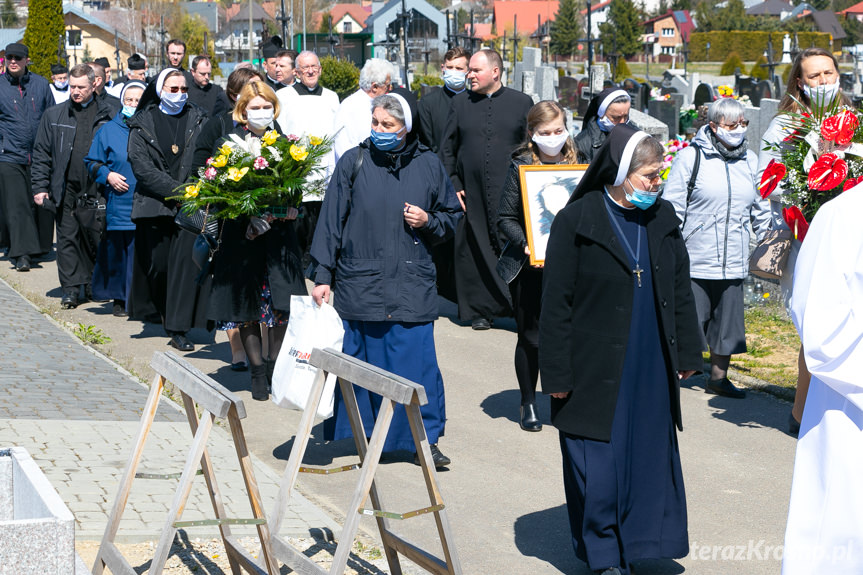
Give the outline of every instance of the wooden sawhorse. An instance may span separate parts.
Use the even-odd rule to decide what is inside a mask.
[[[361,515],[373,515],[376,519],[391,575],[402,575],[398,553],[432,573],[462,574],[443,500],[438,487],[437,477],[419,407],[427,403],[425,389],[420,385],[331,349],[314,349],[309,362],[320,370],[313,386],[308,404],[304,411],[282,479],[276,508],[271,515],[270,526],[273,548],[278,558],[294,570],[305,575],[328,573],[278,535],[299,472],[328,472],[301,467],[301,463],[307,447],[327,376],[331,374],[339,376],[339,382],[360,460],[361,474],[347,511],[347,516],[329,574],[334,575],[344,573],[350,550],[357,532]],[[396,404],[405,406],[431,504],[427,508],[400,514],[383,511],[375,484],[374,479]],[[443,561],[390,531],[388,518],[403,519],[433,512],[444,555]],[[384,397],[368,444],[352,383]],[[371,499],[373,509],[363,509],[367,497]]]
[[[148,573],[152,575],[160,575],[164,569],[177,528],[218,524],[233,575],[239,575],[241,565],[248,573],[276,575],[280,571],[270,548],[270,535],[241,422],[246,416],[244,404],[240,398],[171,352],[155,352],[150,365],[156,372],[142,416],[139,430],[118,491],[92,571],[93,575],[101,575],[106,566],[115,575],[135,575],[136,571],[113,544],[134,478],[161,479],[177,478],[177,474],[161,475],[142,473],[136,474],[146,440],[151,429],[165,383],[169,380],[181,393],[184,407],[194,438],[164,527]],[[239,466],[248,493],[254,519],[231,519],[227,517],[206,444],[216,418],[227,419],[238,458]],[[216,518],[212,520],[182,522],[180,520],[199,467],[206,482]],[[241,546],[231,533],[230,524],[255,524],[262,547],[262,561],[266,570]],[[202,410],[201,418],[197,417],[196,406]]]

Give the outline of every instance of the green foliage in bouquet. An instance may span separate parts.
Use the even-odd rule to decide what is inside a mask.
[[[271,207],[299,206],[304,194],[321,194],[323,185],[316,173],[324,157],[331,149],[332,140],[308,136],[281,136],[273,129],[260,138],[248,133],[244,139],[232,134],[219,149],[216,155],[208,160],[206,166],[199,169],[197,180],[176,189],[172,198],[181,202],[183,211],[190,214],[200,209],[207,209],[219,219],[233,219],[243,216],[257,216]]]

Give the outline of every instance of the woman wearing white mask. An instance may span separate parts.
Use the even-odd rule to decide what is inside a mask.
[[[829,109],[836,103],[853,108],[852,103],[840,88],[840,80],[837,61],[831,53],[823,49],[813,47],[802,51],[793,62],[789,75],[788,84],[776,117],[772,120],[763,137],[765,143],[759,156],[758,169],[758,180],[772,159],[781,163],[781,145],[791,132],[783,126],[789,121],[789,115]],[[798,374],[794,406],[789,417],[789,431],[795,436],[798,432],[808,389],[810,377],[804,358],[802,346],[798,358]],[[789,312],[795,264],[800,247],[800,241],[793,239],[787,262],[780,281],[783,299]],[[769,196],[775,227],[788,229],[782,214],[781,198],[784,184],[780,183]],[[769,144],[780,146],[769,150],[764,148]]]
[[[525,256],[529,255],[519,173],[520,165],[575,164],[575,147],[566,126],[564,110],[554,101],[542,101],[533,106],[527,116],[527,140],[514,154],[502,192],[498,214],[498,228],[501,244],[520,247]],[[517,326],[518,337],[515,352],[515,370],[521,395],[520,426],[524,431],[540,431],[542,426],[536,410],[535,395],[539,372],[538,332],[542,286],[542,266],[530,266],[525,258],[514,258],[511,264],[524,266],[509,284]],[[505,250],[502,258],[509,258],[510,250]],[[561,206],[565,204],[569,195],[569,188]]]
[[[132,280],[127,306],[130,318],[160,320],[170,339],[170,345],[181,351],[194,351],[194,345],[185,334],[193,327],[206,327],[206,289],[196,285],[197,269],[190,260],[196,235],[179,228],[174,222],[179,203],[169,199],[191,175],[196,141],[206,118],[206,113],[196,106],[187,104],[186,78],[181,71],[167,67],[141,96],[137,112],[126,121],[129,128],[128,159],[137,183],[134,193],[131,219],[136,225]]]
[[[286,332],[290,309],[291,295],[307,295],[302,272],[301,255],[294,222],[299,212],[294,208],[289,208],[287,217],[279,219],[268,218],[270,229],[250,239],[247,234],[250,222],[248,216],[225,221],[222,226],[220,246],[213,259],[213,284],[210,296],[208,317],[217,322],[217,329],[239,329],[239,333],[250,367],[252,397],[256,400],[267,400],[274,366]],[[248,134],[259,138],[270,130],[278,130],[274,121],[280,111],[280,105],[275,93],[264,81],[252,80],[241,88],[233,113],[233,119],[237,125],[231,133],[244,139]],[[264,359],[262,349],[262,323],[267,326],[268,349],[269,359]],[[217,150],[226,139],[221,139],[216,146]]]
[[[736,398],[745,398],[745,392],[732,384],[727,377],[731,354],[746,353],[743,301],[743,281],[748,274],[749,238],[749,222],[760,240],[770,227],[771,216],[769,202],[761,198],[757,189],[757,155],[747,147],[747,127],[743,105],[731,98],[722,98],[711,105],[708,111],[709,123],[700,129],[689,146],[678,154],[671,168],[663,197],[673,205],[682,223],[681,228],[690,258],[690,271],[700,325],[703,333],[702,346],[704,351],[710,351],[711,371],[705,392]],[[696,155],[700,156],[691,195],[688,187],[696,168]]]
[[[604,144],[610,132],[616,124],[628,124],[631,105],[631,98],[627,92],[619,88],[606,88],[598,94],[591,100],[585,113],[582,125],[582,131],[575,137],[575,143],[578,163],[590,163],[598,149]]]

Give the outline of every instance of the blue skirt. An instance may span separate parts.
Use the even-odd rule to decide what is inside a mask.
[[[433,322],[417,323],[344,321],[345,333],[342,352],[368,363],[422,385],[426,392],[428,403],[420,408],[429,443],[435,444],[444,433],[446,417],[443,381],[437,362],[434,339]],[[403,450],[416,451],[405,409],[397,404],[384,447],[384,452]],[[334,415],[324,422],[324,440],[335,440],[353,437],[340,389],[337,385],[335,393]],[[382,397],[354,385],[355,392],[366,435],[370,436],[382,402]]]
[[[118,300],[127,301],[131,284],[133,260],[135,230],[108,230],[100,243],[91,282],[94,299],[98,301],[109,300]]]

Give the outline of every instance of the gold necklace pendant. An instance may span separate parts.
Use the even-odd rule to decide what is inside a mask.
[[[179,151],[179,147],[175,144],[174,143],[171,147],[172,153],[176,155]]]

